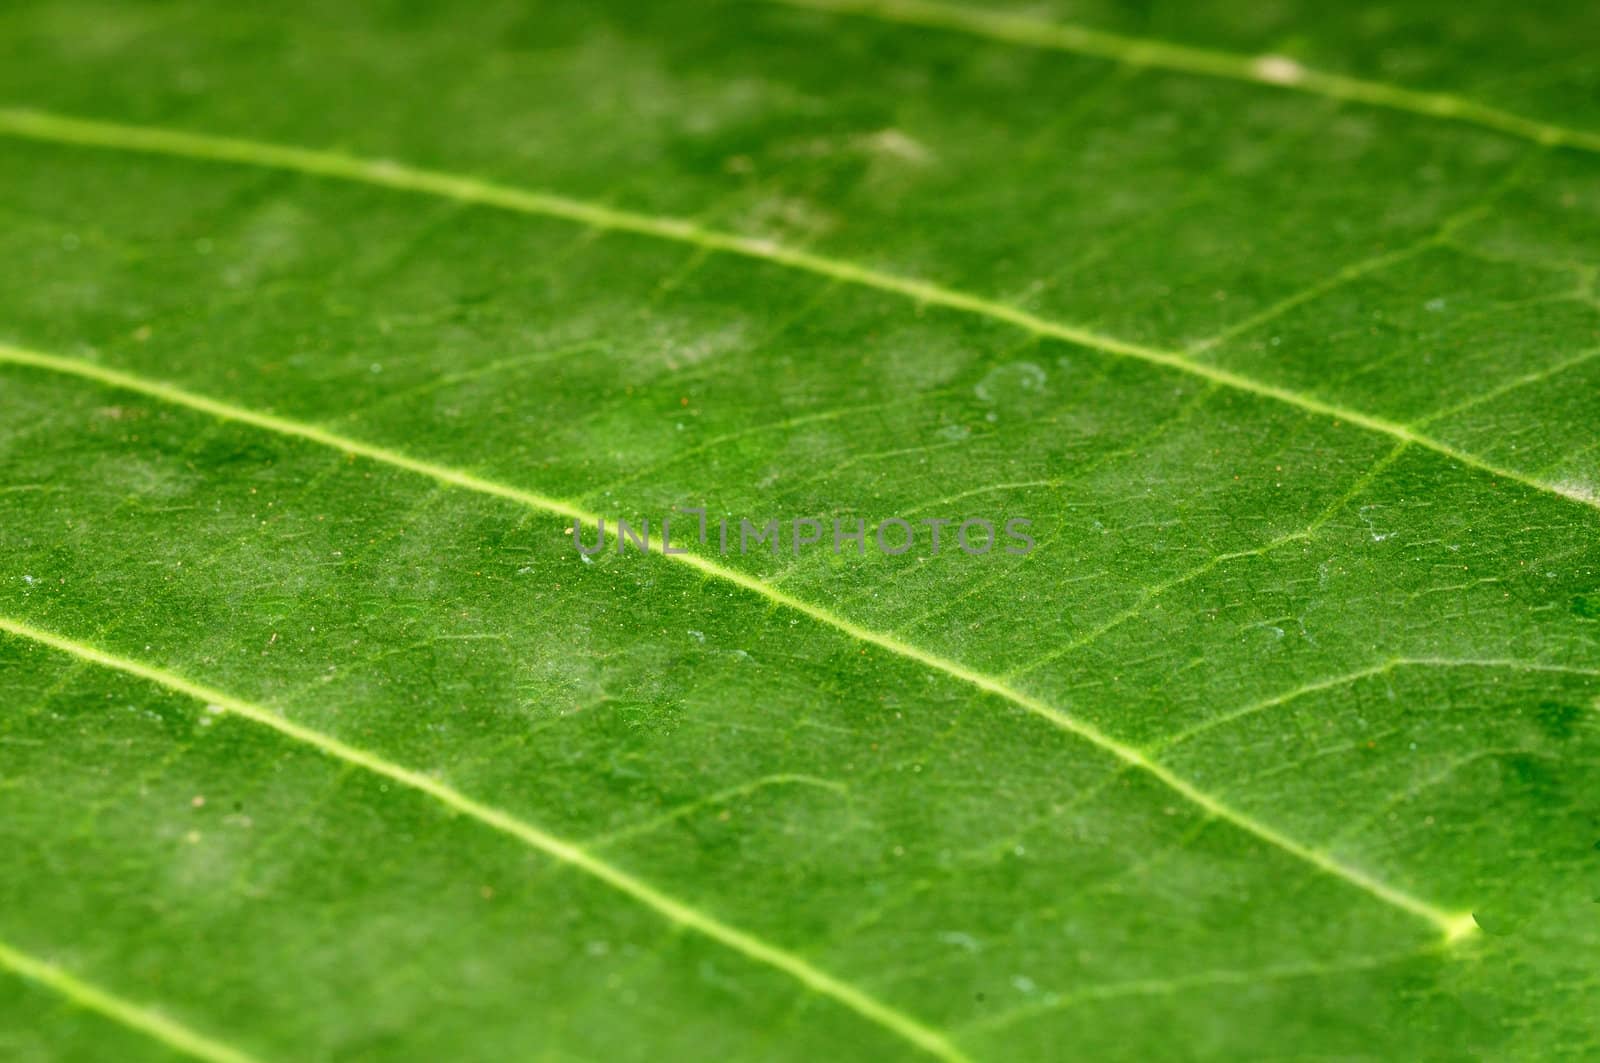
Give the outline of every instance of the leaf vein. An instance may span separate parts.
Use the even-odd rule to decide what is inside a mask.
[[[563,864],[579,870],[635,900],[672,923],[705,936],[751,960],[783,972],[819,994],[828,997],[933,1056],[951,1063],[965,1063],[966,1057],[945,1036],[851,985],[817,968],[799,956],[726,923],[662,891],[583,848],[496,807],[477,800],[436,779],[290,719],[270,709],[207,686],[160,667],[142,663],[2,615],[0,629],[80,659],[142,679],[270,729],[344,763],[388,779],[431,798],[453,812],[462,814],[524,843]],[[234,1056],[225,1063],[241,1063],[242,1057]]]
[[[1542,145],[1565,147],[1586,152],[1600,152],[1600,133],[1545,122],[1453,94],[1425,91],[1308,68],[1284,56],[1239,54],[1156,39],[1132,37],[1073,24],[931,0],[767,0],[777,5],[945,30],[1033,48],[1096,57],[1128,65],[1276,87],[1320,97],[1464,123]]]
[[[135,1003],[86,981],[54,964],[38,958],[0,940],[0,966],[21,977],[52,990],[75,1005],[96,1013],[147,1036],[175,1051],[213,1063],[257,1063],[255,1057],[197,1032],[171,1018],[149,1008]]]
[[[1397,657],[1361,669],[1313,681],[1287,691],[1251,703],[1195,725],[1160,741],[1155,748],[1161,750],[1184,743],[1205,732],[1272,708],[1278,707],[1311,694],[1350,685],[1365,679],[1389,674],[1402,668],[1478,668],[1569,675],[1600,678],[1600,669],[1509,659],[1446,658],[1431,657]]]
[[[1051,320],[994,299],[760,239],[709,229],[685,220],[620,210],[563,196],[494,183],[472,177],[326,151],[147,126],[88,120],[29,110],[0,108],[0,134],[48,142],[269,168],[372,185],[532,215],[557,218],[596,228],[674,241],[777,265],[908,298],[916,302],[1001,321],[1032,333],[1179,372],[1419,446],[1477,470],[1600,511],[1600,499],[1536,479],[1419,432],[1415,428],[1194,359],[1183,353],[1125,340],[1076,325]]]
[[[877,647],[999,697],[1106,752],[1133,769],[1139,769],[1210,814],[1392,906],[1430,923],[1452,939],[1471,931],[1470,916],[1445,911],[1328,854],[1309,847],[1269,825],[1231,807],[1136,748],[1006,682],[882,632],[872,630],[749,575],[692,552],[659,556],[739,587],[836,630],[857,641]],[[218,417],[332,447],[454,486],[591,524],[601,519],[570,503],[431,462],[276,415],[259,412],[103,366],[0,344],[0,362],[34,367],[140,393]]]

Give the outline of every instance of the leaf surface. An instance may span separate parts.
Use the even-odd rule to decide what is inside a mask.
[[[1595,1051],[1600,735],[1599,154],[1592,13],[1408,4],[1380,16],[1306,4],[1021,11],[913,0],[641,5],[209,7],[60,3],[0,14],[0,242],[11,281],[0,292],[0,1054],[23,1059],[1149,1058],[1579,1056]],[[1024,556],[933,548],[752,552],[579,556],[568,530],[699,506],[737,520],[1030,519],[1038,548]]]

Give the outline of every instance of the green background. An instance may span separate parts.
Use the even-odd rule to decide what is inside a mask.
[[[1600,691],[1600,10],[1577,4],[1032,4],[1021,22],[898,2],[849,13],[768,4],[13,4],[0,19],[0,388],[0,1056],[19,1059],[297,1059],[1544,1058],[1598,1053]],[[578,557],[561,510],[635,518],[698,503],[737,517],[1031,517],[1040,548],[1027,557],[905,556]],[[1358,82],[1263,84],[1252,56],[1270,53]],[[1061,24],[1124,35],[1068,47]]]

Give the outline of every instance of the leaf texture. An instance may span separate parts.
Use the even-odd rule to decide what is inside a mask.
[[[0,12],[0,237],[9,275],[0,302],[0,1055],[21,1059],[556,1059],[1551,1058],[1600,1052],[1593,1000],[1600,933],[1600,442],[1600,122],[1591,12],[1413,4],[1366,12],[1306,4],[1009,7],[907,0],[683,4],[110,6],[67,0]],[[1036,548],[1024,555],[943,548],[755,551],[580,555],[570,531],[692,508],[749,520],[1031,519]]]

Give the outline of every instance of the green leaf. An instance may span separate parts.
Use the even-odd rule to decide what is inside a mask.
[[[1006,1059],[1583,1057],[1600,1043],[1592,996],[1600,923],[1600,299],[1600,119],[1594,12],[1457,4],[963,7],[925,0],[678,4],[139,6],[70,1],[0,12],[0,254],[0,895],[0,1054],[9,1059]],[[954,537],[961,520],[1031,520],[1032,551],[967,553]],[[738,551],[738,520],[821,521],[821,545]],[[655,551],[579,553],[600,519],[652,522]],[[711,532],[689,550],[663,556],[659,522],[688,506],[710,511]],[[913,526],[912,550],[880,549],[869,529],[895,519]],[[861,520],[870,533],[859,553],[826,541]]]

